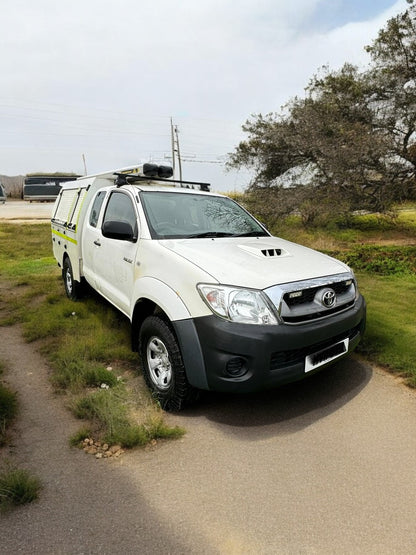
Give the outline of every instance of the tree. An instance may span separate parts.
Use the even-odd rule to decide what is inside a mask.
[[[253,115],[243,127],[249,138],[240,143],[229,159],[229,167],[250,166],[256,171],[250,187],[251,192],[271,188],[277,190],[292,187],[293,206],[302,211],[307,206],[312,219],[328,206],[330,212],[345,214],[357,209],[386,211],[395,200],[411,195],[416,159],[415,133],[416,57],[415,8],[412,0],[408,0],[409,8],[406,13],[390,20],[385,30],[381,30],[377,39],[368,49],[374,64],[368,71],[360,73],[355,66],[346,63],[338,72],[325,68],[311,79],[305,97],[292,99],[281,114]],[[319,204],[320,210],[309,210],[313,204]]]
[[[373,107],[377,125],[387,133],[390,141],[392,159],[395,163],[397,175],[403,186],[403,193],[410,195],[415,195],[416,162],[416,6],[413,0],[407,0],[409,7],[405,12],[389,20],[385,29],[380,30],[378,37],[366,50],[370,53],[373,65],[369,75],[374,93],[374,102]]]
[[[296,207],[302,210],[303,205],[309,208],[314,198],[323,207],[329,205],[331,211],[344,213],[357,208],[384,209],[387,199],[384,180],[380,176],[384,169],[383,160],[388,150],[383,134],[376,131],[373,125],[373,115],[369,105],[369,84],[365,76],[360,75],[355,67],[347,64],[338,72],[329,72],[326,68],[321,76],[316,76],[310,81],[305,99],[295,98],[286,107],[286,115],[269,114],[265,117],[259,115],[248,121],[243,128],[249,135],[249,139],[240,144],[230,158],[230,166],[249,165],[255,169],[256,174],[251,186],[251,190],[267,187],[284,188],[289,186],[297,190],[292,199],[301,204]]]

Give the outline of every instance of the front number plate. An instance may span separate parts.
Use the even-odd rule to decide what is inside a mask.
[[[311,371],[340,357],[348,352],[349,338],[345,339],[327,348],[312,354],[306,357],[305,362],[305,373]]]

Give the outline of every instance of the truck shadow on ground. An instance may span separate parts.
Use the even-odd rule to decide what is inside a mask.
[[[372,370],[370,366],[354,358],[349,358],[301,381],[263,392],[246,395],[216,394],[210,393],[204,395],[197,406],[189,409],[183,413],[185,428],[187,418],[204,417],[239,434],[243,433],[245,439],[259,439],[259,428],[263,437],[268,435],[267,426],[271,435],[279,435],[292,434],[337,411],[361,392],[369,382],[372,376]]]

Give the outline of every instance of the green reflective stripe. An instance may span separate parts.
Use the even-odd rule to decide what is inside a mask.
[[[52,228],[52,233],[76,245],[77,245],[77,240],[70,237],[53,229]]]

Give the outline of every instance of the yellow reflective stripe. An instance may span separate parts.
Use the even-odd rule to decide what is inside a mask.
[[[140,174],[142,171],[143,166],[141,165],[142,166],[133,167],[129,169],[118,172],[118,173],[125,174]]]
[[[76,245],[77,245],[77,240],[70,237],[53,229],[52,228],[52,233]]]

